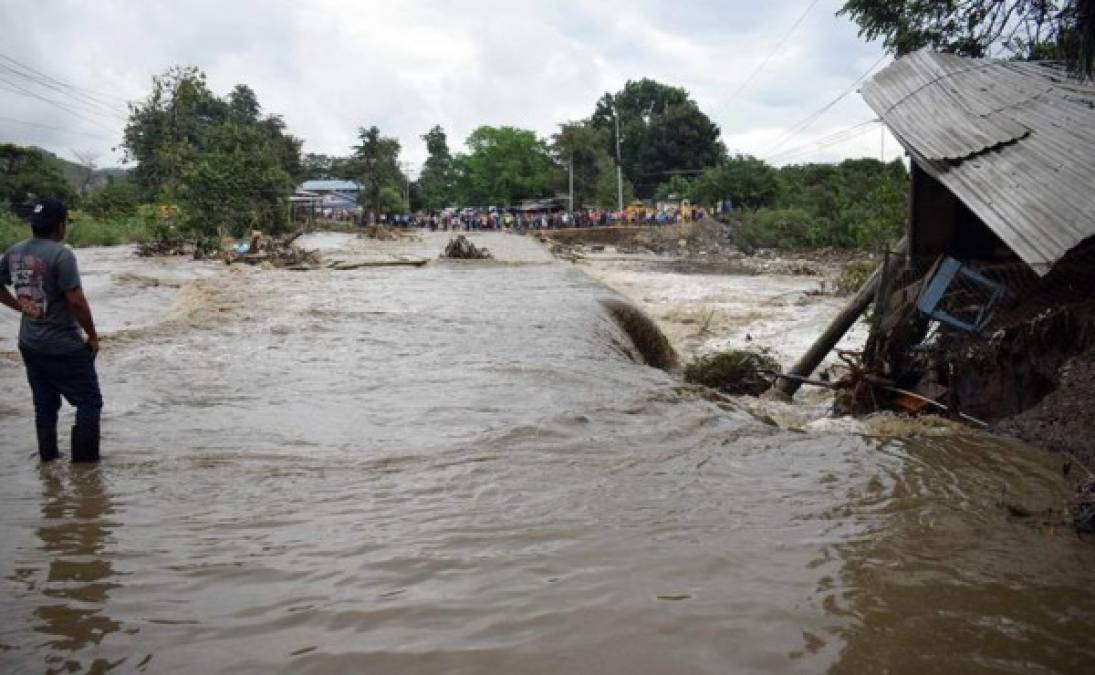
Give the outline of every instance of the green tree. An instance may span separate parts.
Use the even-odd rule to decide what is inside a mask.
[[[207,88],[205,75],[199,69],[175,67],[155,78],[148,98],[131,106],[123,144],[128,158],[138,162],[132,174],[145,199],[178,205],[183,227],[194,237],[209,238],[225,233],[242,234],[247,228],[259,228],[276,231],[286,226],[287,200],[295,179],[303,173],[300,158],[300,141],[287,133],[283,120],[275,115],[264,116],[254,91],[245,85],[238,85],[222,100]]]
[[[98,217],[121,215],[130,215],[135,213],[140,204],[140,193],[136,186],[129,180],[124,178],[120,179],[108,175],[106,185],[92,192],[85,198],[81,200],[81,209]]]
[[[386,210],[385,206],[391,206],[391,200],[382,198],[385,188],[392,188],[398,195],[405,182],[405,178],[399,166],[400,145],[397,139],[382,136],[376,125],[368,128],[363,127],[359,129],[360,144],[355,146],[351,161],[352,174],[362,186],[359,201],[369,212],[372,219]]]
[[[623,90],[615,94],[605,94],[598,103],[591,119],[592,125],[608,134],[608,151],[614,158],[616,154],[616,115],[619,115],[621,155],[624,173],[634,184],[639,196],[644,198],[652,196],[657,186],[675,172],[697,170],[715,166],[725,155],[725,149],[720,139],[720,130],[698,107],[683,88],[667,86],[649,79],[628,81]]]
[[[587,120],[575,122],[568,122],[560,125],[560,131],[552,136],[551,150],[556,162],[567,172],[573,165],[574,179],[574,208],[579,209],[586,205],[596,202],[597,189],[602,166],[611,164],[611,159],[607,152],[608,136],[606,131],[596,128]],[[569,189],[569,178],[566,183]]]
[[[999,48],[1018,58],[1053,58],[1067,61],[1080,72],[1091,75],[1095,53],[1095,0],[903,0],[899,2],[888,0],[847,0],[839,13],[850,16],[860,27],[860,35],[868,40],[882,38],[886,47],[899,56],[923,47],[975,57],[986,56],[991,48]]]
[[[5,202],[11,206],[21,206],[32,200],[49,197],[71,200],[74,195],[71,187],[61,171],[42,150],[32,147],[24,147],[11,144],[0,144],[0,202]]]
[[[735,207],[756,210],[773,204],[779,195],[780,188],[778,171],[762,160],[753,157],[740,154],[725,161],[721,165],[706,171],[694,180],[692,193],[693,199],[700,204],[714,205],[729,198]]]
[[[301,167],[300,180],[350,179],[353,175],[352,159],[348,157],[333,157],[328,155],[308,153],[301,158]]]
[[[452,204],[454,194],[454,172],[453,159],[447,143],[447,137],[441,126],[435,126],[420,138],[426,143],[428,157],[417,182],[417,196],[422,207],[431,212],[436,212]]]
[[[660,200],[675,200],[692,199],[694,186],[693,181],[682,175],[673,175],[669,180],[658,186],[655,192],[655,199]]]
[[[597,208],[615,211],[618,207],[619,186],[617,179],[616,166],[614,161],[606,155],[599,163],[594,198]],[[633,183],[625,178],[623,182],[623,204],[625,208],[637,199]]]
[[[455,163],[457,174],[457,193],[464,204],[480,206],[495,205],[512,205],[524,199],[551,196],[560,179],[558,168],[553,162],[546,143],[532,131],[508,127],[497,127],[482,126],[472,132],[466,142],[468,153],[456,156]]]
[[[224,235],[242,236],[252,229],[262,229],[274,232],[283,231],[287,224],[288,197],[293,187],[292,178],[281,164],[278,148],[270,142],[261,128],[255,125],[231,123],[219,124],[208,130],[207,149],[186,167],[178,191],[178,203],[183,208],[183,227],[196,236],[208,238]]]
[[[134,178],[149,200],[161,197],[171,200],[178,189],[183,174],[203,150],[208,128],[223,121],[227,115],[227,106],[209,90],[204,73],[196,68],[175,66],[161,75],[153,77],[152,90],[144,102],[130,104],[130,117],[124,133],[124,147],[127,160],[135,160]]]

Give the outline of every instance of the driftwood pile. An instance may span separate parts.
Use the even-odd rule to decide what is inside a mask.
[[[244,263],[253,265],[267,263],[277,267],[301,268],[318,265],[320,261],[316,252],[293,247],[293,242],[304,233],[300,231],[283,237],[268,237],[255,230],[243,252],[231,248],[220,255],[226,264]]]
[[[442,254],[442,258],[459,259],[491,259],[493,256],[488,249],[477,247],[463,235],[459,235],[455,238],[450,240],[446,246]]]

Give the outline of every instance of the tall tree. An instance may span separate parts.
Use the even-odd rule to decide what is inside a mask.
[[[0,144],[0,202],[12,207],[22,207],[32,200],[49,197],[69,200],[72,196],[72,190],[63,173],[47,156],[42,150],[32,147],[24,147],[11,144]]]
[[[557,162],[566,172],[573,168],[574,190],[574,208],[579,209],[596,201],[597,186],[602,166],[611,166],[611,159],[607,153],[608,135],[605,130],[596,128],[587,120],[575,122],[568,122],[560,125],[560,131],[552,136],[551,150]]]
[[[469,152],[456,158],[458,196],[464,204],[483,206],[491,205],[510,206],[523,199],[551,197],[559,181],[559,172],[552,160],[546,143],[532,131],[508,127],[494,127],[484,126],[474,130],[465,143]]]
[[[727,160],[719,166],[708,170],[696,178],[692,188],[693,197],[697,202],[709,205],[713,205],[727,199],[731,200],[734,206],[755,210],[772,205],[779,195],[780,186],[777,170],[761,160],[751,156],[738,155]]]
[[[1095,0],[906,0],[847,0],[839,13],[850,16],[860,27],[860,35],[869,40],[882,38],[886,47],[899,56],[924,47],[975,57],[985,56],[994,48],[1018,58],[1051,58],[1068,61],[1078,72],[1091,76],[1095,62]]]
[[[425,141],[428,155],[417,183],[417,199],[422,207],[431,212],[436,212],[452,204],[454,188],[454,174],[453,159],[447,143],[447,137],[441,126],[435,126],[420,138]]]
[[[132,174],[145,199],[158,200],[179,205],[183,227],[198,238],[211,238],[224,233],[242,234],[245,229],[257,227],[275,231],[285,227],[288,196],[301,169],[299,140],[288,134],[280,116],[264,116],[254,91],[242,84],[221,100],[207,88],[205,74],[195,68],[176,67],[153,79],[153,87],[146,100],[131,105],[124,143],[127,158],[138,162]]]
[[[658,185],[674,172],[686,170],[700,170],[714,166],[725,156],[725,149],[720,139],[720,130],[698,107],[683,88],[668,86],[649,79],[628,81],[622,91],[615,94],[606,94],[599,100],[591,120],[592,125],[608,134],[608,149],[611,156],[616,157],[616,116],[619,116],[621,158],[624,173],[634,184],[639,197],[651,197]]]
[[[405,179],[399,165],[400,144],[396,138],[383,137],[376,125],[368,128],[363,127],[359,129],[360,144],[355,146],[351,161],[353,173],[362,187],[359,198],[363,206],[370,211],[370,217],[374,218],[385,210],[385,206],[391,206],[391,199],[384,199],[386,188],[395,190],[397,195],[404,185]]]

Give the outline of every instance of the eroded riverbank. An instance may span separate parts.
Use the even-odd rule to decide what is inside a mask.
[[[120,249],[79,251],[90,295],[107,336],[100,366],[106,400],[103,465],[90,469],[35,466],[28,392],[17,360],[0,362],[0,384],[10,393],[0,410],[3,443],[0,666],[9,671],[104,667],[161,672],[807,672],[1031,670],[1078,672],[1095,657],[1095,583],[1090,544],[1053,525],[1070,493],[1056,462],[1037,450],[978,434],[873,438],[831,427],[792,432],[705,399],[662,372],[634,364],[613,344],[624,338],[597,302],[610,293],[571,263],[556,262],[532,239],[492,233],[473,233],[499,260],[435,262],[425,267],[299,272],[128,258]],[[425,234],[420,241],[376,243],[323,234],[327,257],[437,256],[447,236]],[[0,351],[13,349],[14,323],[4,315]],[[1022,503],[1035,517],[1015,519],[1004,502]]]

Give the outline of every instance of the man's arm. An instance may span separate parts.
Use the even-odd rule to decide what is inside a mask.
[[[0,303],[18,312],[22,313],[22,308],[16,298],[12,295],[7,286],[0,282]]]
[[[87,345],[93,357],[97,355],[99,348],[99,341],[89,303],[81,288],[78,287],[64,291],[69,308],[77,322],[87,335]]]

